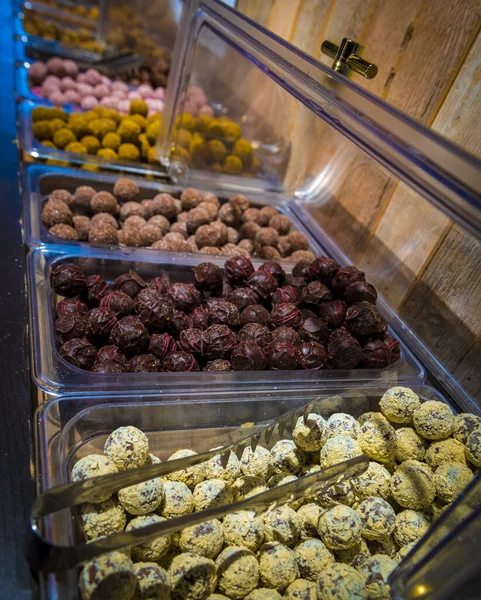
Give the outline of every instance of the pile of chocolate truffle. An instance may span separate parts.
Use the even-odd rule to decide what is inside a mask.
[[[118,552],[106,553],[84,564],[79,581],[83,600],[98,598],[100,589],[114,591],[119,598],[217,599],[276,600],[390,599],[389,575],[423,537],[434,522],[469,484],[481,462],[481,418],[470,414],[455,415],[446,403],[431,400],[423,402],[412,389],[396,386],[386,391],[378,403],[380,412],[366,412],[367,398],[326,398],[307,418],[299,417],[290,438],[274,440],[267,446],[260,444],[253,450],[249,445],[238,459],[233,452],[225,465],[219,454],[207,461],[130,487],[80,507],[79,521],[87,542],[215,507],[232,504],[363,454],[370,458],[367,470],[360,476],[299,498],[291,496],[286,504],[272,506],[261,514],[233,507],[225,517],[187,526],[176,534],[165,535]],[[82,481],[88,478],[162,462],[153,452],[152,440],[138,428],[126,425],[110,433],[101,454],[90,454],[78,460],[71,471],[71,481]],[[172,461],[197,454],[189,447],[161,457]],[[328,405],[340,410],[345,406],[359,416],[329,410]]]
[[[268,259],[313,260],[314,256],[309,249],[309,241],[303,233],[294,231],[291,220],[272,207],[255,208],[250,206],[249,200],[241,195],[232,196],[229,201],[222,204],[215,195],[190,188],[185,189],[178,200],[168,193],[155,194],[152,199],[140,200],[140,191],[135,181],[128,178],[120,178],[115,184],[111,192],[97,191],[90,186],[79,186],[73,194],[62,188],[51,192],[42,209],[42,222],[52,235],[63,239],[101,244],[141,247],[150,247],[154,249],[226,255],[250,255]]]
[[[55,329],[63,358],[77,367],[99,373],[151,372],[231,371],[348,369],[359,368],[382,369],[396,361],[400,355],[399,343],[387,331],[386,321],[376,308],[376,289],[365,280],[364,274],[354,266],[342,268],[331,258],[320,257],[311,262],[297,262],[289,276],[278,262],[264,262],[256,271],[249,258],[240,256],[228,259],[223,270],[211,262],[202,263],[192,269],[192,283],[173,282],[161,277],[145,280],[132,270],[122,274],[110,283],[97,274],[86,275],[78,265],[66,262],[54,266],[50,273],[50,284],[57,295],[65,297],[56,305]]]

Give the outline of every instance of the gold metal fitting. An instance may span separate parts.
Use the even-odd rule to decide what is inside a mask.
[[[377,74],[378,70],[376,65],[360,57],[364,47],[355,41],[344,37],[339,46],[330,41],[326,40],[321,44],[321,52],[327,55],[334,59],[332,66],[334,70],[346,76],[350,75],[352,70],[368,79],[374,78]]]

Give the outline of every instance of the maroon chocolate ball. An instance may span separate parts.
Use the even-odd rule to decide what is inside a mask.
[[[332,300],[323,302],[319,305],[318,312],[319,317],[328,324],[331,329],[335,329],[341,327],[344,323],[347,310],[347,307],[344,301],[340,300]]]
[[[192,324],[189,317],[183,311],[174,310],[174,314],[172,320],[170,324],[169,329],[176,338],[184,329],[191,328]]]
[[[238,287],[244,285],[249,278],[254,272],[254,268],[249,258],[241,256],[235,256],[226,261],[224,268],[227,278],[232,285]]]
[[[297,291],[295,287],[288,285],[277,289],[273,294],[271,300],[273,304],[290,303],[299,304],[301,300],[300,296]]]
[[[77,313],[83,315],[84,315],[88,312],[88,308],[86,304],[80,300],[76,298],[63,298],[56,306],[56,312],[57,318],[64,315]]]
[[[299,366],[306,370],[319,370],[325,367],[328,361],[328,354],[322,345],[314,341],[305,341],[300,344],[298,348],[299,356]]]
[[[392,364],[397,361],[400,357],[401,353],[400,342],[391,335],[386,333],[384,337],[383,341],[389,353],[389,364]]]
[[[109,310],[101,307],[90,310],[87,316],[87,338],[98,345],[99,343],[103,344],[108,340],[112,330],[117,322],[117,318],[115,312]]]
[[[222,291],[218,290],[220,291],[211,294],[215,296],[227,298],[232,292],[234,288],[233,288],[227,280],[228,279],[224,279],[222,289]]]
[[[58,317],[55,324],[55,329],[57,336],[62,343],[77,338],[82,338],[85,336],[87,329],[87,317],[78,313],[70,313]]]
[[[311,280],[318,280],[326,285],[330,285],[333,277],[340,268],[340,265],[333,259],[323,256],[319,256],[309,266],[309,273],[308,278]]]
[[[102,361],[97,360],[92,366],[91,371],[98,374],[116,374],[123,373],[127,372],[127,366],[120,363],[116,361],[107,359]]]
[[[301,317],[300,310],[296,304],[290,303],[283,303],[281,304],[274,304],[270,316],[270,324],[272,328],[284,326],[295,328],[299,326],[302,320]]]
[[[59,295],[72,298],[82,293],[86,287],[86,278],[81,268],[74,264],[70,263],[62,263],[53,268],[50,274],[50,284],[54,291]]]
[[[202,332],[203,350],[205,356],[209,359],[228,358],[237,341],[235,333],[228,327],[224,325],[212,325],[206,330]]]
[[[208,362],[204,370],[208,372],[225,372],[232,371],[232,369],[230,361],[221,359],[217,359]]]
[[[272,339],[273,343],[281,342],[286,343],[290,345],[297,346],[300,342],[300,336],[292,327],[282,326],[272,331]]]
[[[119,317],[125,316],[132,313],[134,310],[134,302],[130,296],[120,291],[110,291],[100,300],[100,307],[114,312]]]
[[[331,282],[331,286],[334,291],[341,296],[343,296],[348,286],[353,283],[359,281],[365,281],[365,274],[356,267],[352,266],[348,266],[338,270],[332,278]]]
[[[329,288],[319,281],[312,281],[307,284],[304,288],[302,294],[302,301],[307,304],[312,305],[319,305],[323,302],[328,301],[332,299],[332,293]]]
[[[66,342],[61,346],[59,351],[61,356],[69,363],[81,369],[90,370],[97,357],[97,349],[85,338],[75,338]]]
[[[209,320],[209,312],[206,305],[201,305],[201,306],[194,308],[192,312],[190,313],[189,318],[192,327],[195,328],[205,330],[211,324]]]
[[[240,320],[242,326],[248,323],[258,323],[262,325],[266,325],[269,323],[270,315],[266,308],[261,305],[251,305],[247,307],[242,311],[240,315]]]
[[[285,282],[285,286],[291,286],[295,288],[299,296],[302,297],[302,290],[306,287],[307,283],[306,279],[302,277],[297,277],[293,275],[287,275],[286,278]]]
[[[316,342],[323,345],[327,344],[329,339],[329,329],[326,323],[322,320],[316,317],[310,317],[303,321],[297,330],[301,339],[307,342]]]
[[[359,363],[359,367],[367,369],[382,369],[387,367],[390,363],[390,352],[383,340],[374,340],[365,344],[362,348],[362,358]]]
[[[366,336],[384,332],[386,328],[386,321],[373,304],[364,300],[363,302],[357,303],[349,307],[346,313],[345,326],[353,335],[360,336]]]
[[[135,310],[139,318],[148,329],[153,332],[159,331],[168,327],[174,316],[174,306],[170,299],[163,296],[151,288],[145,288],[137,294],[134,304]]]
[[[149,372],[156,372],[160,371],[160,361],[154,355],[150,354],[143,354],[135,356],[129,361],[128,366],[128,371],[132,373]]]
[[[115,324],[110,334],[110,343],[118,346],[128,359],[136,354],[140,353],[146,345],[149,337],[147,329],[143,324],[138,317],[131,315],[124,317]]]
[[[268,261],[260,265],[258,270],[261,271],[267,272],[274,276],[277,281],[280,287],[284,282],[286,277],[286,273],[282,267],[278,262],[272,261]]]
[[[303,308],[301,310],[301,316],[303,321],[309,318],[316,318],[317,316],[317,314],[313,311],[309,309]]]
[[[168,280],[162,277],[155,277],[148,282],[148,287],[154,290],[163,295],[166,295],[170,288],[170,284]]]
[[[88,300],[91,305],[98,305],[102,298],[106,296],[111,289],[111,285],[107,282],[98,274],[94,274],[86,278],[86,284],[87,290]]]
[[[169,354],[162,360],[161,367],[161,371],[168,372],[192,372],[201,370],[195,358],[192,354],[182,351],[177,351]]]
[[[333,341],[333,340],[343,336],[351,336],[351,334],[345,327],[341,326],[341,327],[335,329],[330,332],[329,338],[329,342]]]
[[[113,286],[114,290],[118,290],[123,292],[132,298],[135,298],[140,291],[146,287],[146,282],[138,275],[134,271],[130,270],[126,273],[121,275],[115,279]]]
[[[120,351],[118,347],[113,345],[109,345],[101,348],[98,351],[97,357],[99,361],[103,361],[110,360],[118,362],[123,365],[127,367],[128,362],[124,354]]]
[[[287,343],[283,341],[273,341],[269,348],[267,356],[267,363],[270,368],[274,370],[295,370],[298,365],[298,352],[296,346]]]
[[[352,369],[356,367],[362,358],[362,350],[358,341],[350,335],[340,335],[328,343],[328,357],[331,364],[334,368],[341,369]]]
[[[238,308],[232,303],[221,298],[209,298],[206,303],[210,324],[223,324],[228,326],[232,329],[237,329],[240,325],[240,316]]]
[[[231,363],[233,371],[260,371],[265,368],[266,358],[264,353],[260,346],[251,340],[238,343],[233,349],[231,355]]]
[[[222,289],[223,281],[223,277],[222,270],[216,265],[209,262],[204,262],[193,268],[194,276],[194,283],[197,288],[202,291],[215,292]]]
[[[235,289],[227,296],[227,300],[233,304],[241,311],[245,308],[250,305],[254,305],[259,303],[259,297],[254,291],[247,287],[241,287],[236,289]]]
[[[196,306],[201,304],[203,297],[201,293],[193,284],[175,283],[170,288],[167,294],[167,296],[172,302],[176,310],[186,312],[190,312]]]
[[[167,333],[163,333],[155,334],[155,333],[150,336],[149,349],[148,347],[149,353],[153,354],[162,360],[167,354],[177,351],[177,344],[174,338]]]
[[[373,285],[365,281],[358,281],[352,283],[347,286],[344,296],[346,303],[350,305],[365,301],[376,304],[377,298],[377,291]]]
[[[203,345],[203,341],[202,336],[203,330],[195,328],[184,329],[184,330],[180,332],[179,338],[177,343],[180,350],[193,354],[202,354]]]
[[[249,278],[247,282],[247,286],[257,293],[261,298],[266,299],[271,297],[276,290],[278,286],[277,280],[271,273],[264,271],[260,271],[258,270],[252,274]]]
[[[293,267],[292,272],[292,276],[296,277],[300,277],[306,280],[306,282],[311,281],[317,279],[311,276],[312,274],[310,267],[311,263],[302,261],[304,262],[299,262]]]
[[[248,323],[242,327],[238,334],[238,342],[252,341],[259,345],[264,351],[272,341],[272,335],[270,331],[266,326],[256,323]]]

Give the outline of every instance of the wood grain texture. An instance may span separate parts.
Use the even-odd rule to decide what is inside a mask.
[[[237,4],[236,9],[264,27],[268,26],[270,14],[275,0],[237,0]]]
[[[335,0],[304,0],[299,10],[296,27],[291,40],[291,43],[305,52],[316,58],[320,56],[320,46],[323,40],[327,26],[330,9],[335,4]]]
[[[297,16],[303,0],[274,0],[270,13],[267,26],[270,30],[288,41],[290,41],[295,30],[297,21]]]

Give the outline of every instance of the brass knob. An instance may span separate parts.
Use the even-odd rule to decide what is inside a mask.
[[[330,41],[326,40],[321,44],[321,51],[327,55],[334,59],[332,68],[336,71],[348,77],[352,70],[368,79],[374,78],[377,74],[378,70],[376,65],[360,57],[363,50],[363,46],[356,42],[344,37],[339,46]]]

